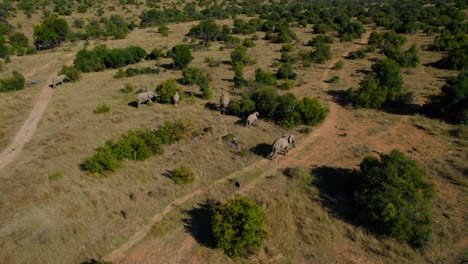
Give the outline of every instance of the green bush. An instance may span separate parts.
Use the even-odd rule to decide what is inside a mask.
[[[349,59],[353,59],[351,60],[358,59],[362,59],[366,57],[366,53],[365,50],[361,49],[358,50],[349,52],[349,53],[347,57]]]
[[[55,15],[45,19],[41,25],[35,25],[33,29],[34,41],[37,50],[53,48],[61,45],[61,42],[65,41],[69,35],[70,29],[67,23],[64,19]]]
[[[74,67],[83,72],[103,71],[107,68],[117,68],[136,63],[142,60],[147,55],[145,50],[140,47],[135,46],[131,46],[124,48],[109,49],[104,45],[98,45],[92,50],[88,50],[85,48],[79,51],[76,56],[74,62]]]
[[[166,121],[162,127],[156,131],[156,135],[160,138],[162,143],[165,144],[172,144],[182,139],[190,130],[191,125],[190,122],[185,122],[179,121],[174,123]]]
[[[138,133],[134,131],[130,131],[127,135],[123,136],[117,143],[112,146],[112,151],[115,156],[117,160],[123,160],[125,159],[130,160],[144,160],[150,157],[152,153],[146,144],[146,142],[140,137]]]
[[[247,50],[246,47],[238,45],[235,49],[231,54],[231,64],[234,65],[240,63],[244,64],[245,65],[251,65],[256,63],[256,61],[247,54]]]
[[[185,184],[193,182],[195,178],[193,171],[189,168],[184,166],[181,166],[172,171],[171,175],[171,179],[177,184]]]
[[[191,51],[189,46],[185,44],[180,44],[182,45],[177,45],[172,48],[172,54],[171,56],[173,60],[173,64],[175,68],[179,69],[183,69],[187,67],[194,58],[192,56]]]
[[[154,48],[146,57],[145,59],[148,60],[158,60],[164,57],[164,53],[162,49],[158,48]]]
[[[71,82],[75,82],[79,80],[81,75],[81,71],[73,66],[70,66],[64,65],[59,73],[59,74],[63,74],[66,75]]]
[[[373,108],[377,109],[383,106],[387,99],[388,91],[386,87],[381,87],[378,80],[374,77],[372,75],[368,75],[367,77],[360,82],[360,89],[356,91],[348,90],[348,96],[351,101],[353,101],[354,107],[361,108]]]
[[[6,92],[24,89],[25,85],[25,79],[22,74],[16,71],[13,71],[12,74],[13,76],[9,78],[1,79],[0,80],[0,92]]]
[[[310,46],[317,47],[321,45],[328,44],[332,44],[333,42],[333,38],[327,35],[318,35],[307,42],[307,46]]]
[[[160,68],[147,67],[145,68],[134,68],[130,67],[125,70],[124,76],[131,77],[138,75],[147,74],[158,74],[161,72]]]
[[[284,80],[286,81],[282,82],[279,88],[282,90],[291,90],[294,86],[294,81],[290,80]]]
[[[120,90],[121,92],[126,94],[129,93],[133,92],[135,88],[135,86],[134,85],[130,83],[126,83],[124,87],[125,88],[123,88]]]
[[[315,63],[322,64],[331,59],[332,58],[332,54],[331,49],[329,45],[323,44],[325,45],[319,45],[314,52],[311,53],[311,60]]]
[[[399,64],[392,60],[386,59],[387,60],[382,60],[372,65],[372,69],[376,75],[377,80],[379,81],[379,85],[385,88],[388,92],[387,98],[387,102],[390,103],[394,101],[403,91],[403,79],[400,72],[400,68]]]
[[[109,106],[105,104],[100,104],[102,105],[97,106],[95,110],[93,111],[95,114],[106,113],[110,111],[110,107]]]
[[[163,143],[160,137],[153,131],[149,129],[145,129],[141,130],[138,130],[135,132],[138,137],[144,142],[153,155],[161,155],[163,152]]]
[[[207,99],[207,100],[211,98],[212,96],[212,91],[208,85],[209,84],[202,84],[201,86],[200,84],[200,89],[201,95],[203,99]]]
[[[256,106],[256,105],[254,101],[250,99],[247,99],[243,100],[236,100],[230,103],[230,109],[231,113],[237,116],[242,117],[246,117],[252,113],[255,112]]]
[[[434,195],[434,191],[433,186],[427,183],[424,178],[424,173],[416,161],[406,158],[403,153],[397,150],[393,150],[389,155],[381,154],[380,160],[374,157],[367,157],[361,162],[359,171],[356,171],[354,197],[359,210],[359,217],[377,231],[392,236],[399,240],[408,242],[415,246],[422,246],[428,243],[431,239],[432,225],[430,205]]]
[[[265,214],[264,210],[249,198],[237,196],[233,199],[229,200],[224,204],[214,206],[214,210],[211,224],[212,233],[218,247],[224,250],[227,255],[233,257],[238,257],[252,253],[260,247],[267,237]]]
[[[438,117],[450,122],[455,123],[468,124],[468,71],[463,71],[456,77],[452,77],[447,79],[445,84],[441,87],[441,93],[433,98],[431,102],[423,106],[422,112],[427,115]]]
[[[54,182],[59,180],[63,178],[64,176],[62,172],[56,171],[58,172],[55,172],[50,175],[49,176],[48,178],[50,182]]]
[[[300,113],[297,108],[297,99],[293,93],[289,93],[278,96],[276,99],[276,106],[273,112],[272,117],[275,122],[285,127],[294,127],[300,124],[302,120]]]
[[[334,70],[340,70],[344,68],[344,62],[341,60],[340,60],[331,68]]]
[[[112,142],[108,142],[102,147],[97,149],[96,154],[92,157],[86,160],[83,165],[84,169],[85,169],[93,173],[97,173],[102,174],[106,171],[115,171],[118,167],[118,163],[116,157],[113,152],[112,147]]]
[[[298,104],[299,113],[300,113],[302,119],[302,123],[306,125],[315,125],[322,122],[326,117],[328,111],[325,107],[321,105],[317,99],[308,97],[304,97]]]
[[[263,69],[257,68],[255,72],[255,81],[258,83],[271,86],[276,86],[277,82],[277,81],[274,74],[261,70]]]
[[[287,63],[283,63],[279,68],[276,74],[276,78],[279,79],[287,79],[294,80],[297,78],[297,74],[293,68],[291,64]]]
[[[200,69],[196,67],[188,67],[183,70],[182,74],[183,78],[183,83],[187,85],[192,85],[196,84],[200,86],[204,85],[208,85],[209,81],[207,74],[206,74]]]
[[[159,25],[158,32],[159,33],[164,37],[167,37],[169,34],[169,28],[167,26],[163,25],[162,25],[160,27]]]
[[[176,84],[176,80],[172,79],[170,79],[157,86],[156,90],[156,94],[158,94],[159,95],[157,99],[159,103],[166,104],[170,104],[172,101],[172,97],[175,93],[176,91],[180,91]]]

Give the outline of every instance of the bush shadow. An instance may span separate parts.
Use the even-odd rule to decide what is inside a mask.
[[[417,104],[411,103],[409,104],[404,104],[391,106],[387,106],[381,109],[385,112],[390,114],[403,115],[414,115],[420,112],[422,108],[423,107]]]
[[[353,200],[355,185],[355,174],[352,169],[322,166],[311,169],[316,178],[315,184],[320,193],[321,203],[330,210],[333,215],[354,224],[356,212]]]
[[[171,180],[173,179],[174,171],[172,170],[167,170],[161,173],[161,175],[165,177],[166,177]]]
[[[272,150],[272,146],[269,144],[264,143],[260,143],[255,146],[249,149],[251,150],[248,150],[256,155],[261,156],[267,158],[268,154],[270,154]]]
[[[216,244],[211,232],[211,221],[213,214],[213,201],[205,201],[197,206],[185,212],[190,216],[188,218],[183,220],[185,229],[189,233],[190,233],[197,242],[202,245],[209,248],[215,248]]]
[[[342,106],[347,106],[351,104],[353,104],[348,100],[347,99],[347,91],[345,90],[329,90],[325,92],[332,97],[332,100]]]

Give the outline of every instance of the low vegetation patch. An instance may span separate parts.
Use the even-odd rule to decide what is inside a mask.
[[[0,79],[0,92],[6,92],[24,89],[25,85],[25,79],[22,74],[16,71],[12,71],[12,77],[3,79]]]
[[[63,178],[64,176],[62,172],[56,171],[58,172],[55,172],[50,175],[49,176],[48,178],[50,182],[54,182],[59,180]]]
[[[254,252],[263,244],[267,237],[265,212],[260,206],[250,199],[245,197],[236,196],[235,198],[228,201],[224,204],[214,206],[214,211],[211,223],[213,236],[215,240],[217,247],[223,249],[228,256],[233,257],[245,256]]]
[[[189,168],[185,166],[180,166],[171,172],[171,179],[177,184],[187,184],[193,182],[195,178],[195,176],[192,170]]]
[[[102,104],[98,106],[97,106],[95,110],[93,111],[95,114],[106,113],[110,111],[110,106],[109,106],[106,104]]]
[[[190,122],[179,121],[174,123],[166,122],[162,127],[155,131],[149,129],[133,130],[124,135],[118,141],[107,141],[103,147],[98,148],[94,156],[86,160],[83,164],[84,169],[94,173],[102,174],[107,171],[114,171],[120,167],[119,162],[123,160],[144,160],[148,158],[152,155],[159,155],[163,153],[163,144],[172,144],[180,140],[187,135],[190,130]]]

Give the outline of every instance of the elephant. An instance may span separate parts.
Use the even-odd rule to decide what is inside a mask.
[[[255,113],[250,114],[247,119],[246,121],[246,125],[244,126],[250,126],[255,124],[255,126],[258,122],[258,118],[259,114],[258,112],[253,112]]]
[[[55,88],[56,86],[56,85],[60,84],[62,85],[65,80],[69,80],[69,78],[65,75],[59,75],[55,77],[54,77],[52,81],[52,88]]]
[[[295,136],[290,134],[286,134],[281,137],[286,138],[290,138],[291,140],[291,142],[294,148],[295,148]]]
[[[227,93],[225,92],[223,92],[220,98],[220,110],[221,114],[227,113],[226,112],[230,102],[230,99]]]
[[[34,86],[38,84],[38,81],[33,79],[32,79],[27,82],[27,86],[30,87]]]
[[[180,96],[177,91],[176,91],[172,98],[172,100],[174,104],[175,105],[177,105],[178,104],[180,100]]]
[[[137,94],[137,108],[139,108],[141,104],[145,102],[152,101],[152,97],[153,98],[157,96],[152,92],[144,91],[146,92],[144,92]]]
[[[289,150],[289,145],[292,143],[294,146],[294,136],[290,135],[288,135],[278,138],[273,142],[272,147],[272,152],[266,157],[270,157],[270,158],[272,161],[277,154],[278,153],[282,153],[284,156]]]

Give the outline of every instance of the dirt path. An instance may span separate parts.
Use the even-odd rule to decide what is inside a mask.
[[[46,83],[42,89],[39,94],[36,102],[34,106],[29,115],[19,130],[16,134],[13,140],[10,144],[5,150],[0,153],[0,170],[7,166],[11,162],[15,159],[15,158],[22,150],[25,144],[32,138],[40,120],[46,109],[53,93],[53,89],[49,88],[49,84],[52,83],[52,79],[56,76],[56,71],[49,75]],[[50,62],[39,67],[35,68],[26,74],[26,77],[30,78],[39,70],[48,67],[53,61]],[[73,54],[68,54],[64,56],[69,58]],[[64,64],[68,64],[73,61],[69,60]]]
[[[321,135],[331,134],[337,121],[337,113],[338,105],[329,99],[329,114],[324,122],[312,133],[301,142],[300,146],[296,147],[289,155],[285,156],[278,160],[274,161],[274,166],[271,161],[266,159],[262,159],[244,168],[214,182],[206,188],[200,188],[176,200],[171,204],[165,207],[163,211],[155,215],[148,223],[144,225],[127,241],[104,258],[105,261],[110,261],[114,263],[119,263],[125,258],[127,251],[146,236],[153,226],[159,222],[175,207],[191,199],[196,196],[206,193],[214,186],[227,181],[252,170],[252,169],[268,165],[272,167],[264,172],[255,179],[241,188],[237,193],[243,194],[248,192],[263,179],[273,172],[290,165],[293,161],[297,159],[298,154],[304,154],[304,149]],[[328,87],[328,83],[324,82],[329,78],[331,68],[342,56],[346,56],[349,52],[357,48],[353,47],[339,57],[331,61],[323,73],[321,79],[321,84],[325,91]],[[188,240],[182,251],[182,249],[177,252],[176,258],[186,255],[191,249],[195,241],[193,240]],[[371,32],[367,32],[360,41],[360,44],[367,44]],[[307,159],[307,156],[302,159]],[[310,86],[311,84],[306,85]]]

